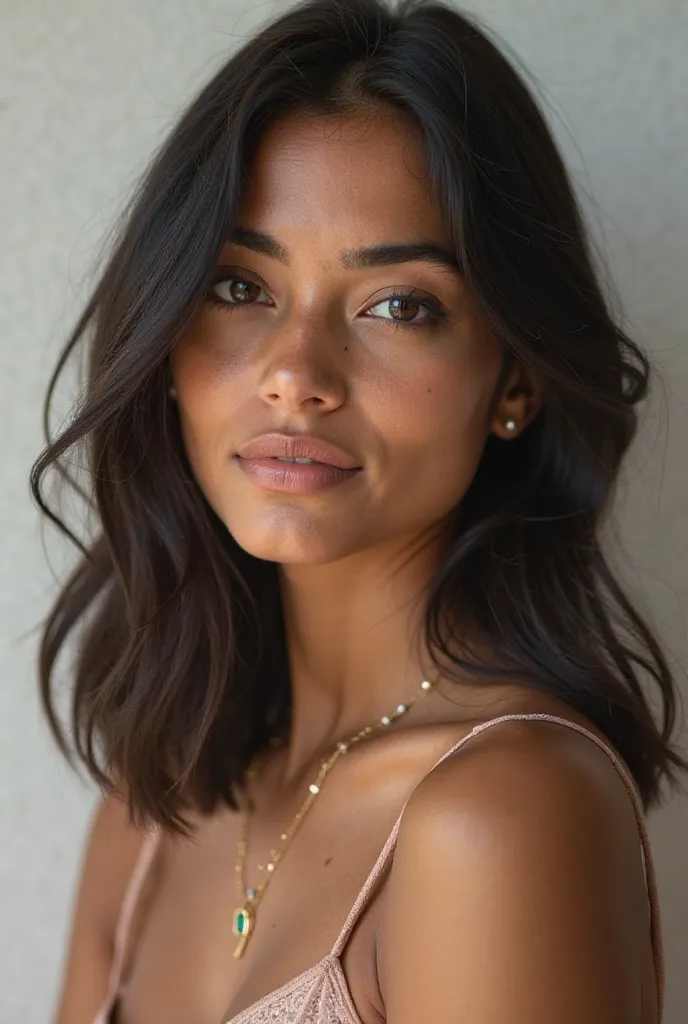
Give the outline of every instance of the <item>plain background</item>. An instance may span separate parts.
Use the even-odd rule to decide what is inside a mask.
[[[27,475],[41,444],[40,409],[44,388],[56,354],[87,296],[95,255],[132,185],[182,107],[246,35],[285,5],[189,0],[2,0],[0,7],[0,230],[1,489],[0,808],[0,1020],[45,1024],[54,1005],[85,829],[97,795],[92,786],[72,775],[57,756],[39,713],[35,675],[36,626],[45,612],[68,553],[48,530],[45,540],[52,570],[48,567],[36,513],[28,496]],[[688,4],[679,0],[471,0],[462,8],[483,18],[516,53],[539,82],[540,98],[572,173],[600,253],[611,273],[614,307],[623,310],[624,326],[653,353],[663,378],[647,411],[618,505],[629,582],[656,623],[677,662],[686,662],[685,614],[688,578],[686,449],[688,362],[688,197]],[[649,818],[662,902],[668,973],[667,1024],[688,1020],[688,812],[688,799],[680,796]]]

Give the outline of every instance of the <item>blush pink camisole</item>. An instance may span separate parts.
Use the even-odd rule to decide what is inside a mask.
[[[341,958],[347,939],[392,857],[403,813],[403,808],[331,951],[310,968],[222,1024],[361,1024],[353,1002],[342,965]],[[657,986],[660,1024],[663,1012],[665,973],[658,895],[654,866],[642,803],[635,783],[627,768],[612,749],[589,730],[562,718],[547,714],[513,714],[492,719],[474,728],[439,759],[433,768],[482,731],[505,721],[526,720],[554,722],[587,736],[608,755],[624,782],[634,806],[641,840],[649,908],[649,916]],[[153,831],[144,842],[124,899],[117,931],[108,995],[92,1024],[109,1024],[122,989],[122,971],[131,918],[147,872],[153,860],[160,834]]]

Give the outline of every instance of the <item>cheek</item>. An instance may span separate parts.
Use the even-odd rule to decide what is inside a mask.
[[[195,343],[193,336],[179,343],[170,357],[170,367],[178,392],[177,403],[184,446],[193,471],[211,504],[215,505],[213,492],[213,473],[227,458],[228,430],[236,402],[236,366],[219,357],[219,350]]]
[[[476,469],[488,435],[490,406],[498,372],[497,362],[481,353],[477,357],[454,354],[449,358],[423,366],[416,362],[413,372],[379,390],[377,402],[370,404],[375,411],[375,428],[389,443],[387,455],[400,455],[399,465],[408,467],[407,481],[411,478],[420,486],[433,488],[436,499],[443,497],[452,503],[467,489]]]

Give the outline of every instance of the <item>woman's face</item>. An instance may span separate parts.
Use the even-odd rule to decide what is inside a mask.
[[[410,544],[440,527],[468,489],[490,431],[509,436],[503,424],[508,417],[524,420],[523,395],[515,382],[491,417],[490,409],[501,366],[500,345],[479,320],[460,275],[451,266],[398,252],[383,260],[353,259],[352,251],[380,246],[449,245],[442,217],[426,182],[420,141],[413,128],[393,112],[330,121],[294,114],[271,126],[258,148],[237,224],[248,233],[226,241],[218,264],[219,278],[210,291],[222,306],[206,301],[170,357],[185,447],[199,487],[239,545],[255,556],[282,563],[322,564],[382,545]],[[257,462],[237,457],[253,439],[269,433],[306,434],[342,448],[356,470],[345,474],[278,461]]]

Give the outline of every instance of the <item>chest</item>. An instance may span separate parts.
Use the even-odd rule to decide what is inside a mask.
[[[396,808],[371,806],[362,814],[345,813],[334,803],[304,824],[270,880],[256,912],[254,931],[241,959],[234,959],[236,940],[232,932],[233,911],[240,901],[236,886],[235,857],[238,817],[230,813],[206,824],[194,841],[166,843],[142,894],[133,922],[118,1024],[136,1024],[162,1019],[168,1024],[223,1024],[241,1011],[313,966],[331,950],[393,826]],[[382,1018],[374,964],[374,951],[384,892],[384,883],[366,906],[343,951],[341,961],[357,1012],[364,1024],[377,1024]],[[264,829],[257,828],[247,858],[247,882],[255,885],[257,863],[267,863],[274,833],[267,822]]]

